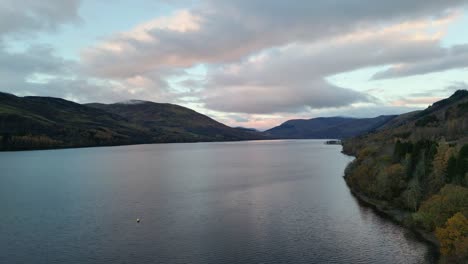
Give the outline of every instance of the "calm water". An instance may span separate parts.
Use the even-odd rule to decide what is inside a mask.
[[[428,263],[432,257],[428,246],[418,241],[403,229],[358,204],[347,188],[342,177],[344,168],[351,158],[340,153],[341,146],[324,145],[323,141],[303,140],[299,141],[280,141],[151,145],[43,151],[0,153],[0,263],[240,263]],[[141,218],[141,224],[136,224],[136,218]]]

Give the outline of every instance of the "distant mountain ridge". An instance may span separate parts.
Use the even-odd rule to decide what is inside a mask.
[[[32,96],[22,97],[0,92],[0,150],[23,150],[56,148],[102,146],[151,143],[188,142],[213,141],[227,141],[261,139],[266,137],[260,133],[232,128],[218,122],[206,116],[184,107],[170,104],[161,104],[145,101],[134,100],[113,104],[80,104],[59,98]]]
[[[385,115],[371,118],[331,117],[322,117],[305,120],[300,119],[287,121],[262,133],[254,129],[239,127],[233,128],[225,125],[195,111],[178,105],[138,100],[131,100],[110,104],[95,103],[81,104],[58,98],[34,96],[19,97],[14,95],[0,92],[0,150],[20,150],[77,147],[124,145],[129,144],[187,142],[224,141],[275,139],[344,139],[400,126],[424,116],[423,120],[418,122],[429,123],[442,119],[432,114],[437,109],[444,109],[453,101],[466,95],[461,92],[457,92],[450,98],[436,103],[430,108],[397,116],[393,115]]]
[[[390,115],[386,116],[380,116],[373,118],[361,118],[339,117],[322,117],[305,120],[304,119],[290,120],[285,122],[281,125],[265,131],[266,134],[274,138],[295,139],[313,139],[336,138],[346,138],[355,136],[370,132],[375,130],[382,126],[397,116],[395,115]]]

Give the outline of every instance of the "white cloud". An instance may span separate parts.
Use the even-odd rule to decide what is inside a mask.
[[[189,67],[201,63],[224,63],[237,62],[245,57],[269,48],[277,47],[296,42],[312,42],[346,34],[370,27],[403,21],[410,21],[423,18],[445,16],[451,9],[468,1],[459,0],[404,1],[380,2],[368,0],[364,1],[343,1],[339,6],[334,2],[324,0],[318,1],[297,1],[293,3],[281,1],[206,1],[198,7],[191,10],[185,10],[138,26],[130,31],[117,34],[102,43],[84,50],[82,58],[90,72],[102,77],[121,78],[167,67]]]
[[[239,63],[234,63],[217,68],[210,73],[202,97],[208,108],[220,111],[246,113],[266,113],[303,112],[309,109],[315,109],[346,106],[358,102],[374,101],[370,97],[362,93],[336,86],[326,82],[324,77],[360,68],[396,63],[418,61],[429,56],[437,56],[443,52],[439,46],[440,36],[426,33],[426,29],[433,24],[445,25],[449,20],[444,18],[440,20],[414,21],[410,23],[398,24],[383,28],[375,28],[358,31],[321,41],[310,43],[292,44],[284,47],[268,50]]]

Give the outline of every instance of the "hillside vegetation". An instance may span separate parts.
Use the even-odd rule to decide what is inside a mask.
[[[83,105],[59,98],[43,97],[18,97],[10,94],[0,93],[0,150],[24,150],[75,147],[102,146],[149,143],[186,142],[213,141],[226,141],[256,139],[265,138],[260,133],[232,128],[222,124],[206,116],[187,108],[176,105],[139,101],[133,103],[103,104],[93,104]]]
[[[465,263],[468,259],[468,117],[468,91],[460,90],[447,99],[435,103],[423,111],[411,113],[396,118],[397,122],[389,122],[377,132],[344,141],[343,152],[357,157],[347,168],[345,178],[352,191],[359,196],[367,198],[389,211],[396,210],[406,213],[401,221],[407,225],[433,234],[440,244],[440,250],[446,263]]]

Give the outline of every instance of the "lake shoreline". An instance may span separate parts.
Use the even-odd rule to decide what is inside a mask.
[[[20,149],[0,149],[0,153],[18,152],[35,151],[65,150],[70,149],[79,149],[115,147],[133,146],[148,145],[155,145],[178,144],[185,144],[208,143],[229,143],[244,142],[267,141],[271,141],[294,140],[315,140],[324,141],[324,144],[329,145],[340,145],[342,144],[327,144],[326,141],[330,139],[314,138],[309,139],[301,138],[303,139],[287,138],[263,138],[261,139],[247,139],[225,140],[199,141],[187,141],[155,142],[132,143],[124,144],[113,144],[95,145],[73,146],[62,146],[46,148]]]
[[[17,149],[0,149],[0,153],[18,152],[35,151],[63,150],[72,149],[80,149],[97,148],[134,146],[149,145],[156,145],[179,144],[186,144],[209,143],[229,143],[244,142],[267,141],[295,140],[322,140],[324,141],[328,139],[304,139],[282,138],[265,138],[263,139],[247,139],[225,140],[199,141],[183,141],[161,142],[147,142],[139,143],[117,144],[91,145],[77,146],[59,146],[47,148]]]
[[[117,144],[111,144],[95,145],[73,146],[59,146],[47,148],[36,148],[28,149],[30,148],[22,149],[0,149],[0,153],[16,152],[35,151],[61,150],[72,149],[79,149],[96,148],[115,147],[134,146],[145,145],[149,145],[162,144],[160,145],[169,144],[184,144],[207,143],[214,143],[237,142],[260,141],[277,140],[281,139],[239,139],[237,140],[231,140],[209,141],[189,141],[157,142],[147,142],[139,143]]]
[[[361,203],[366,206],[373,209],[378,214],[388,219],[413,233],[416,237],[430,246],[434,250],[436,263],[440,263],[443,259],[439,252],[440,252],[440,245],[437,239],[434,234],[421,229],[416,228],[407,224],[404,220],[411,216],[411,212],[404,210],[396,208],[388,208],[388,205],[383,201],[376,200],[369,197],[362,193],[355,190],[351,186],[348,181],[346,170],[352,162],[347,165],[343,177],[349,190],[354,197]],[[344,154],[351,157],[355,156],[342,152]]]

